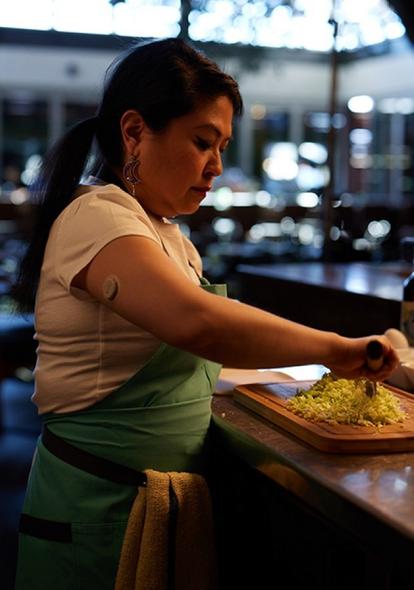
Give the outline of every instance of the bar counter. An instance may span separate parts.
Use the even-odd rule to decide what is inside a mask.
[[[259,265],[239,265],[236,269],[236,277],[240,290],[240,299],[245,302],[312,327],[339,332],[345,336],[356,337],[374,333],[383,333],[387,328],[399,326],[403,279],[412,271],[411,265],[405,262],[369,263],[356,262],[341,264],[313,262],[309,263],[299,263]]]
[[[366,454],[334,454],[321,452],[303,442],[233,401],[231,395],[215,397],[213,403],[215,436],[221,459],[227,457],[220,477],[225,479],[230,490],[220,489],[221,496],[227,495],[227,505],[221,509],[229,519],[223,518],[222,530],[237,530],[227,541],[233,548],[234,569],[238,563],[244,572],[238,581],[242,588],[258,582],[257,575],[265,583],[266,577],[277,571],[277,580],[295,587],[314,588],[318,590],[348,588],[402,589],[414,588],[411,561],[414,554],[414,453]],[[241,519],[244,525],[238,530],[238,523]],[[239,508],[233,507],[234,497]]]

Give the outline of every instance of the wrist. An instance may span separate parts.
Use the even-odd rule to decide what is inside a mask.
[[[340,335],[331,331],[329,334],[329,342],[327,348],[328,353],[328,357],[325,364],[330,368],[334,366],[342,365],[346,365],[348,363],[348,359],[350,352],[350,345],[351,339]]]

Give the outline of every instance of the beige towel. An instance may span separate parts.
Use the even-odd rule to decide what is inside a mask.
[[[197,474],[169,472],[165,473],[147,470],[147,487],[140,489],[130,514],[122,548],[116,583],[115,590],[167,590],[168,578],[168,533],[169,511],[169,486],[171,482],[178,501],[178,509],[176,537],[175,572],[175,590],[215,590],[217,586],[211,503],[208,487],[203,477]]]

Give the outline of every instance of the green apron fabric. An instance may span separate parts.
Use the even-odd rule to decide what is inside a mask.
[[[146,365],[120,387],[101,401],[83,411],[61,414],[45,414],[43,419],[49,430],[69,443],[96,456],[101,457],[140,471],[150,468],[161,471],[182,471],[203,473],[207,451],[207,436],[211,415],[211,398],[221,367],[217,364],[162,343],[158,350]],[[70,525],[71,540],[49,540],[26,534],[19,534],[19,552],[15,590],[113,590],[122,542],[131,506],[137,494],[136,486],[114,483],[90,474],[66,463],[49,452],[39,439],[29,479],[22,513],[36,518]],[[205,290],[225,296],[225,285],[202,285]]]

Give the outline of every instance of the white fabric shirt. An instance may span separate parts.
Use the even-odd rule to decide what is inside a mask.
[[[153,335],[124,319],[84,291],[71,286],[72,279],[86,266],[105,245],[120,236],[135,235],[151,239],[165,251],[183,273],[183,279],[198,283],[201,275],[201,260],[194,246],[181,232],[177,224],[150,216],[132,196],[113,184],[101,186],[82,186],[76,197],[62,212],[52,226],[44,256],[35,308],[35,337],[38,341],[38,357],[35,369],[35,392],[32,399],[37,405],[40,413],[77,411],[96,403],[112,392],[139,370],[153,355],[161,343]]]

